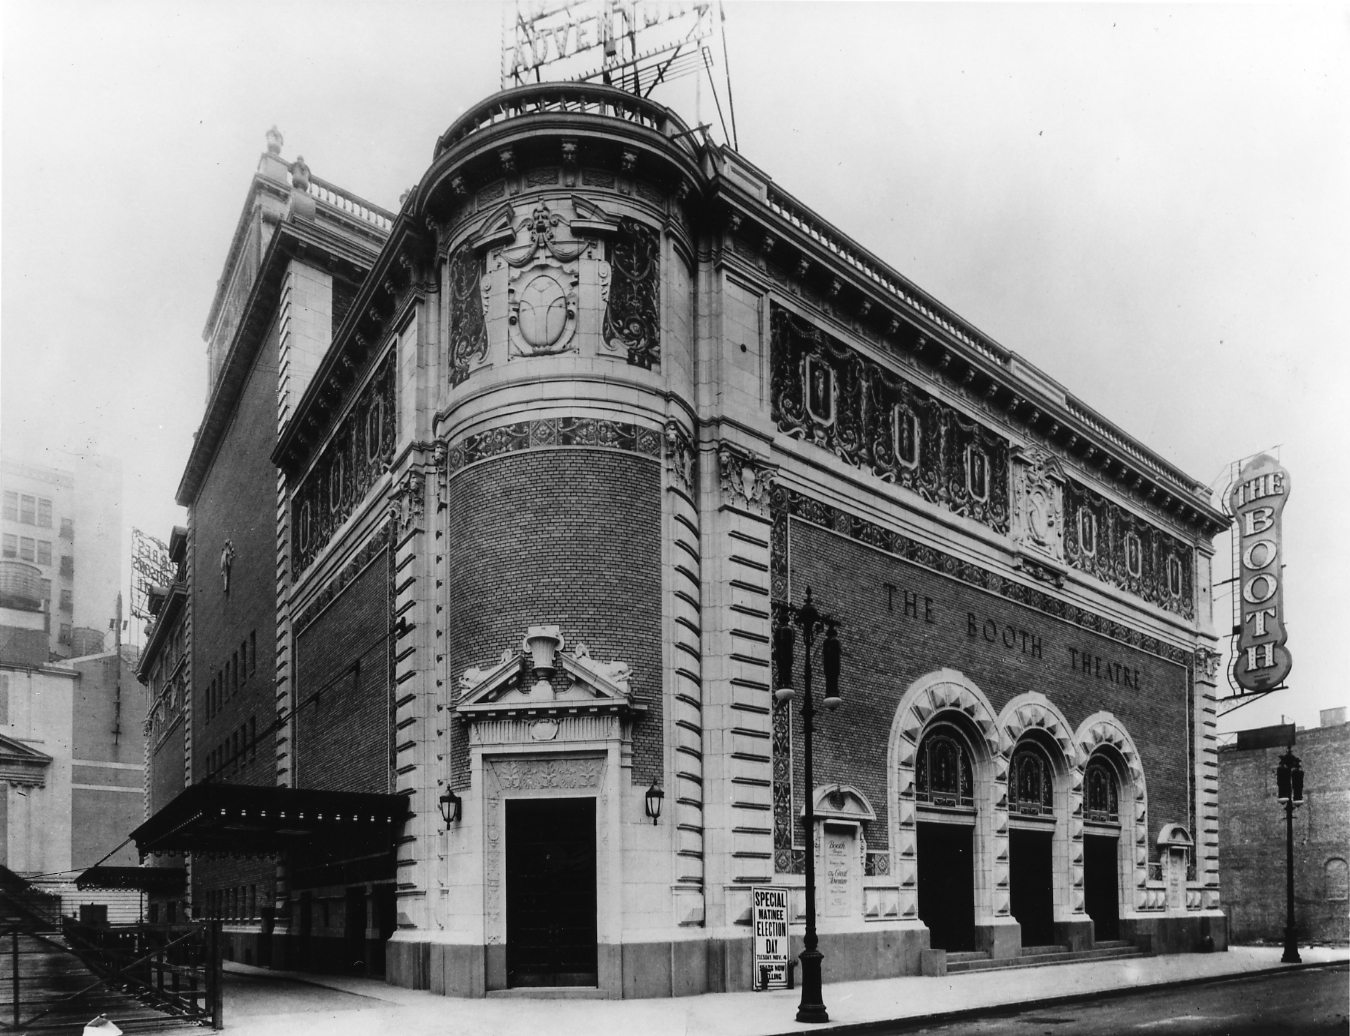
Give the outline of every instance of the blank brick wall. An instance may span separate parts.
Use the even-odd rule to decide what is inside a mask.
[[[296,785],[303,788],[383,793],[393,791],[391,765],[391,704],[389,670],[390,563],[388,549],[378,554],[296,637],[295,672],[295,699],[297,704]],[[308,699],[322,689],[317,703]],[[352,670],[359,657],[359,671]]]
[[[253,718],[261,733],[275,717],[274,682],[276,591],[276,470],[269,457],[276,440],[277,342],[275,330],[270,331],[245,385],[233,417],[199,492],[193,510],[192,640],[194,781],[205,779],[207,756]],[[270,860],[212,860],[200,856],[193,862],[193,881],[196,892],[253,883],[271,890],[276,865]],[[218,711],[209,716],[204,699],[213,676],[234,660],[244,641],[250,643],[251,666],[235,691],[233,679]],[[273,740],[260,734],[255,757],[239,770],[230,767],[229,782],[262,785],[275,783]],[[224,590],[220,568],[221,549],[228,539],[235,550],[228,593]],[[203,900],[194,896],[195,910],[204,910]]]
[[[663,767],[661,680],[661,486],[659,465],[651,459],[610,451],[563,449],[515,453],[466,469],[451,480],[448,519],[450,597],[449,632],[451,671],[455,678],[467,667],[497,660],[505,648],[518,648],[528,625],[559,624],[570,651],[583,641],[597,660],[622,659],[633,667],[632,689],[649,710],[635,725],[633,781],[644,785],[660,778]],[[467,739],[462,722],[452,726],[452,779],[459,788],[468,783]]]
[[[1091,713],[1108,709],[1127,727],[1140,753],[1148,791],[1150,853],[1163,822],[1187,823],[1187,672],[1180,666],[793,519],[790,523],[792,595],[799,602],[808,584],[820,610],[838,616],[844,653],[840,710],[817,716],[815,784],[840,783],[857,786],[868,796],[879,817],[866,833],[870,845],[879,849],[886,843],[886,755],[890,728],[901,696],[914,680],[943,666],[961,671],[986,694],[996,713],[1012,698],[1029,690],[1042,693],[1059,708],[1074,729]],[[1142,689],[1128,688],[1073,669],[1069,648],[1137,669]],[[804,778],[799,719],[794,715],[795,802],[802,802]],[[905,614],[906,591],[915,602],[914,615]],[[969,635],[969,613],[976,614],[976,636]],[[1035,656],[1033,637],[1039,638],[1040,654]],[[817,661],[816,694],[821,685]]]

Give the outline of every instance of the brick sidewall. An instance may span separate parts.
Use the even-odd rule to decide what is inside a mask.
[[[1233,942],[1282,941],[1286,916],[1286,826],[1284,810],[1277,799],[1275,773],[1284,748],[1241,750],[1226,747],[1219,752],[1219,816],[1221,901],[1229,918],[1229,934]],[[1305,772],[1304,804],[1294,812],[1295,914],[1300,941],[1345,943],[1350,937],[1350,906],[1335,887],[1328,887],[1328,862],[1350,859],[1350,723],[1298,732],[1294,750]]]
[[[295,755],[296,787],[384,794],[393,791],[389,624],[390,620],[390,554],[386,547],[296,636],[295,663],[296,738]]]
[[[815,785],[837,782],[856,786],[867,795],[879,817],[866,833],[870,847],[883,848],[887,840],[887,751],[890,728],[901,696],[917,678],[944,667],[961,671],[983,691],[997,713],[1011,698],[1029,691],[1041,692],[1060,709],[1073,729],[1095,711],[1110,710],[1131,734],[1141,757],[1149,799],[1150,854],[1162,823],[1187,821],[1188,678],[1185,668],[794,519],[790,524],[792,596],[799,603],[808,585],[819,608],[838,617],[845,659],[841,676],[842,707],[835,713],[821,713],[816,722]],[[1136,670],[1142,687],[1135,690],[1074,669],[1070,648]],[[804,789],[800,720],[794,715],[794,799],[799,809]],[[913,614],[906,614],[906,593],[914,603]],[[820,669],[817,661],[815,687],[820,693]],[[975,615],[975,635],[970,632],[970,615]]]
[[[584,642],[596,660],[626,660],[634,671],[632,690],[649,709],[633,728],[633,782],[645,784],[660,779],[663,769],[661,639],[660,465],[655,460],[618,452],[580,448],[532,451],[482,462],[452,477],[446,521],[449,546],[449,669],[455,678],[467,668],[497,660],[506,648],[518,648],[526,628],[536,624],[557,624],[570,650]],[[461,722],[452,726],[452,782],[460,788],[468,784],[467,734]]]
[[[194,781],[204,780],[209,755],[252,718],[260,732],[255,757],[244,767],[227,775],[230,782],[267,785],[274,783],[273,739],[261,735],[276,714],[273,698],[275,659],[276,472],[269,457],[276,440],[276,391],[277,341],[275,329],[269,332],[193,506],[194,568],[190,582],[193,621],[191,642],[194,703],[192,718]],[[193,865],[194,909],[204,915],[203,892],[224,887],[257,885],[259,902],[270,902],[276,867],[270,860],[215,860],[197,856]],[[245,641],[250,644],[251,665],[236,692],[232,685],[219,710],[208,718],[205,696],[215,674],[231,663]],[[221,550],[228,539],[234,550],[228,594],[223,587],[220,566]],[[167,755],[157,755],[169,765],[174,765]],[[152,787],[160,779],[152,772]],[[176,768],[182,773],[181,755]]]

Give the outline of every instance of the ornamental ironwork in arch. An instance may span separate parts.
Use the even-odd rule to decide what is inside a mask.
[[[602,335],[605,343],[611,348],[625,350],[629,365],[651,369],[660,367],[660,236],[656,231],[633,219],[625,217],[619,220],[617,233],[610,249],[611,282]]]
[[[485,272],[485,260],[470,245],[464,245],[455,252],[447,265],[447,275],[450,315],[450,326],[448,356],[449,380],[452,387],[460,384],[468,377],[471,364],[486,359],[488,348],[482,288],[482,283]]]
[[[1118,781],[1115,769],[1101,753],[1096,753],[1089,760],[1085,772],[1084,819],[1090,822],[1119,824]]]
[[[1009,768],[1008,785],[1009,812],[1024,815],[1053,816],[1054,771],[1044,751],[1030,741],[1024,741],[1014,750]]]
[[[915,764],[915,801],[943,807],[973,807],[973,773],[969,749],[960,739],[952,734],[938,730],[927,734],[920,743]]]

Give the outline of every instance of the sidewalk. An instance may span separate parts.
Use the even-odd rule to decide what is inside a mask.
[[[1224,953],[1145,957],[934,977],[915,977],[827,984],[823,994],[832,1022],[814,1027],[794,1022],[800,991],[714,994],[675,999],[611,1001],[607,1000],[457,999],[388,986],[376,980],[281,973],[228,963],[224,1008],[226,1031],[234,1036],[493,1036],[546,1031],[552,1036],[595,1036],[613,1032],[631,1036],[770,1036],[807,1031],[828,1031],[890,1021],[927,1018],[1118,991],[1282,969],[1280,947],[1237,947]],[[1300,949],[1305,965],[1348,961],[1350,953],[1346,948]]]

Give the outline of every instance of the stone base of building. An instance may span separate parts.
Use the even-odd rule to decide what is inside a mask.
[[[1227,920],[1221,911],[1209,911],[1183,916],[1170,915],[1125,917],[1120,920],[1121,938],[1133,943],[1142,950],[1156,954],[1168,954],[1216,951],[1226,951],[1228,947]]]
[[[626,999],[673,997],[719,992],[747,991],[753,988],[752,941],[748,935],[743,938],[717,938],[599,945],[598,950],[598,989],[609,997]],[[400,933],[386,945],[386,979],[390,984],[458,997],[481,997],[506,986],[505,947],[450,943],[428,938],[424,932]],[[823,976],[825,981],[863,980],[921,974],[921,954],[928,949],[929,936],[926,928],[887,929],[819,934],[819,948],[824,955]],[[804,950],[801,934],[791,936],[791,954],[794,959]]]

